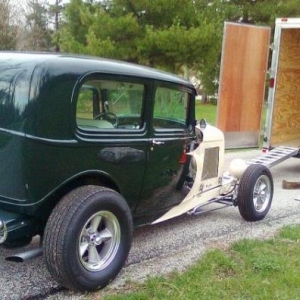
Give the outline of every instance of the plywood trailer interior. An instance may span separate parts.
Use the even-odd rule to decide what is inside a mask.
[[[273,146],[282,145],[296,147],[300,147],[300,29],[282,29],[281,35],[277,74],[275,90],[275,96],[273,106],[273,116],[270,140],[270,145]]]
[[[261,118],[265,87],[265,80],[268,63],[268,57],[271,31],[269,27],[260,26],[256,26],[245,24],[225,22],[222,51],[221,69],[220,73],[218,97],[217,119],[216,126],[224,132],[226,149],[258,147],[260,139]]]

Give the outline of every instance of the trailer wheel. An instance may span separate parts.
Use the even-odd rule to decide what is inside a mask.
[[[257,221],[261,220],[265,217],[269,210],[272,202],[273,194],[273,179],[270,170],[266,167],[262,165],[254,164],[248,167],[245,171],[240,181],[238,192],[237,202],[240,214],[247,221]]]
[[[127,204],[120,194],[112,190],[106,188],[94,186],[84,186],[76,189],[65,196],[55,208],[50,216],[46,226],[43,242],[43,247],[45,262],[48,269],[52,276],[63,286],[71,290],[84,292],[91,291],[105,287],[109,282],[115,278],[123,266],[126,260],[130,250],[132,237],[132,219],[130,210]]]

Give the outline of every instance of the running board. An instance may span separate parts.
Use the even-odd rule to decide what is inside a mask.
[[[279,146],[266,153],[263,154],[256,158],[254,158],[246,162],[247,165],[256,164],[260,164],[270,168],[276,165],[289,158],[297,155],[299,151],[299,148],[295,148],[282,146]]]

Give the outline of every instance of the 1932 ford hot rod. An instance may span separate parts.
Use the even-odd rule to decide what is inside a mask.
[[[40,235],[45,262],[51,274],[62,285],[70,289],[82,291],[91,291],[105,286],[115,277],[123,266],[130,250],[133,226],[156,223],[187,213],[197,213],[198,208],[213,203],[238,206],[241,214],[249,222],[263,219],[270,208],[273,192],[273,183],[270,171],[260,164],[233,166],[230,173],[223,175],[224,139],[222,132],[202,121],[198,126],[195,121],[195,100],[196,92],[192,84],[176,76],[138,65],[103,59],[56,54],[14,53],[1,52],[0,58],[0,242],[6,247],[16,247],[29,244],[34,236]]]

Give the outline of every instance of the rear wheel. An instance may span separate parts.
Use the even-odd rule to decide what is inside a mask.
[[[54,210],[49,218],[45,231],[43,242],[45,261],[50,273],[60,284],[72,290],[83,291],[92,291],[106,286],[109,282],[115,278],[123,266],[130,250],[132,237],[132,220],[130,210],[127,204],[121,195],[112,190],[95,186],[85,186],[76,189],[64,197]]]
[[[270,170],[266,167],[262,165],[254,164],[248,167],[245,171],[240,181],[238,192],[237,202],[240,213],[245,220],[250,221],[258,221],[264,218],[268,212],[270,208],[273,196],[273,179]]]

